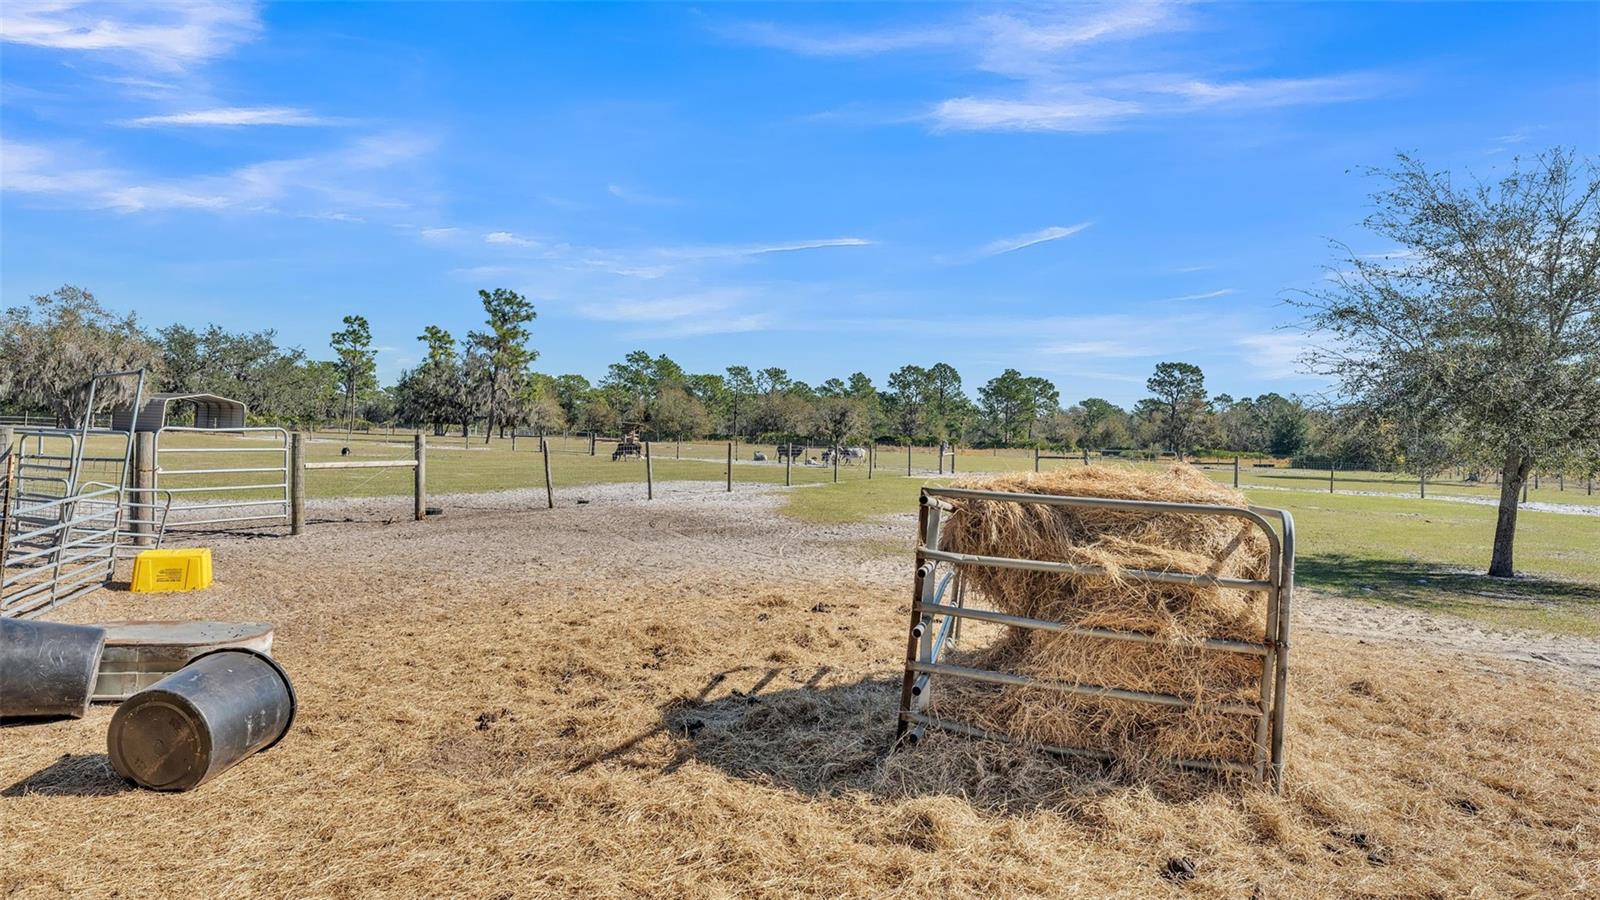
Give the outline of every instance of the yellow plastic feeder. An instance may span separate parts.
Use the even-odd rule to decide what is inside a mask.
[[[139,553],[135,559],[131,588],[135,592],[178,592],[204,589],[212,583],[213,571],[211,552],[209,548],[148,549]]]

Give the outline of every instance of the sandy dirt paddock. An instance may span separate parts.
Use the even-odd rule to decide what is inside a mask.
[[[144,596],[105,590],[55,613],[53,619],[212,618],[275,622],[277,655],[294,677],[302,708],[284,742],[188,795],[133,791],[112,774],[104,752],[109,707],[80,720],[0,725],[0,896],[872,896],[1591,896],[1600,891],[1600,698],[1596,641],[1539,639],[1302,594],[1295,636],[1286,793],[1183,776],[1154,785],[958,737],[934,737],[916,750],[889,755],[908,608],[910,517],[839,527],[804,526],[776,514],[778,495],[756,488],[672,483],[649,505],[629,485],[573,490],[552,513],[539,492],[441,498],[447,515],[429,523],[406,522],[400,500],[313,504],[311,530],[300,539],[215,537],[217,585],[201,594]]]

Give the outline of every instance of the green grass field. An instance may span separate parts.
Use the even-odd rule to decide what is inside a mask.
[[[1526,576],[1510,582],[1480,576],[1488,558],[1496,508],[1438,499],[1417,500],[1415,482],[1383,472],[1338,472],[1335,494],[1327,494],[1327,472],[1245,467],[1240,482],[1255,504],[1289,509],[1299,526],[1298,584],[1372,602],[1470,617],[1490,625],[1535,628],[1582,635],[1600,635],[1600,518],[1524,510],[1519,515],[1517,565]],[[932,449],[913,449],[910,462],[917,477],[907,478],[905,451],[883,448],[870,481],[865,463],[841,466],[836,486],[832,467],[793,465],[788,472],[793,484],[816,486],[789,496],[784,512],[808,522],[837,523],[915,509],[917,490],[939,461]],[[535,438],[511,440],[429,436],[428,491],[433,495],[544,487],[543,461]],[[611,443],[601,443],[592,457],[585,439],[551,438],[553,483],[558,491],[588,484],[635,482],[644,497],[645,464],[640,459],[610,460]],[[259,449],[247,454],[184,453],[183,449],[241,446],[239,437],[172,433],[163,438],[162,468],[272,467],[283,455],[269,439],[248,444]],[[726,469],[725,442],[661,442],[652,445],[654,476],[662,492],[671,492],[671,482],[723,480]],[[411,493],[410,469],[309,470],[306,487],[310,498],[398,496]],[[309,434],[307,461],[411,459],[411,436]],[[189,487],[182,500],[252,499],[273,496],[270,490],[214,492],[220,486],[273,479],[271,472],[170,476],[164,485]],[[786,467],[776,462],[753,462],[754,451],[775,457],[772,445],[738,445],[733,477],[737,483],[783,484]],[[962,451],[955,465],[963,473],[1031,470],[1032,451]],[[1582,485],[1547,479],[1529,497],[1538,503],[1600,504]],[[1430,497],[1497,495],[1495,486],[1443,480],[1429,484]],[[1214,480],[1232,482],[1231,466],[1206,469]],[[120,453],[120,448],[96,445],[89,452]],[[1076,461],[1045,461],[1044,466],[1079,465]]]
[[[1495,626],[1539,629],[1586,636],[1600,636],[1600,518],[1523,510],[1518,517],[1517,563],[1524,576],[1513,581],[1485,578],[1495,517],[1494,507],[1401,497],[1306,493],[1246,488],[1247,495],[1258,505],[1287,509],[1295,518],[1297,537],[1297,585],[1366,601],[1467,617]],[[787,514],[818,523],[840,523],[914,509],[921,480],[901,477],[796,492],[786,503]]]

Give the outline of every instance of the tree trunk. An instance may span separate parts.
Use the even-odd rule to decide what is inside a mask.
[[[1488,576],[1509,578],[1514,576],[1513,551],[1518,509],[1519,496],[1531,462],[1530,457],[1519,449],[1514,448],[1507,451],[1501,475],[1500,498],[1492,556]]]

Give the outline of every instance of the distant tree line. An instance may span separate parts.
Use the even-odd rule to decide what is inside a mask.
[[[529,300],[505,288],[478,292],[486,323],[462,339],[433,324],[418,336],[424,359],[387,387],[379,387],[369,323],[360,315],[347,315],[329,340],[330,359],[313,359],[303,349],[280,346],[273,331],[231,332],[214,324],[198,330],[178,323],[146,332],[133,317],[111,314],[86,290],[68,286],[7,312],[0,351],[0,409],[44,413],[64,423],[78,421],[85,410],[82,386],[92,371],[148,367],[154,390],[215,393],[245,401],[253,421],[305,428],[403,425],[462,435],[578,431],[615,435],[633,430],[655,439],[733,438],[765,442],[802,441],[833,445],[870,441],[977,447],[1040,447],[1064,451],[1116,449],[1145,454],[1268,455],[1348,468],[1398,468],[1432,473],[1446,465],[1494,470],[1489,460],[1474,456],[1459,430],[1417,432],[1403,419],[1360,404],[1328,409],[1274,393],[1242,398],[1208,394],[1200,367],[1182,362],[1161,362],[1147,381],[1148,396],[1127,409],[1097,396],[1066,404],[1052,381],[1008,368],[969,393],[958,369],[947,363],[901,366],[879,387],[862,371],[810,385],[778,367],[729,366],[721,373],[690,373],[669,357],[637,350],[611,365],[597,384],[579,375],[535,372],[530,328],[537,315]]]

